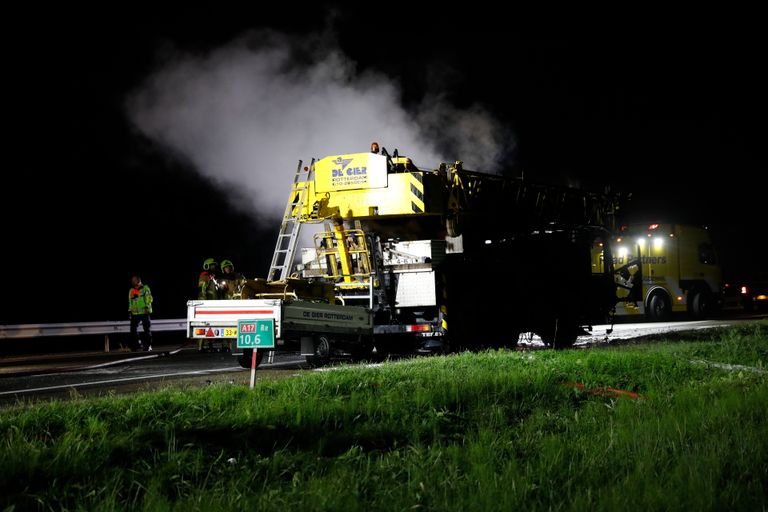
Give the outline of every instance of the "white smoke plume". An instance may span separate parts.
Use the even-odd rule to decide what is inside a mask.
[[[401,106],[399,86],[394,80],[379,73],[357,73],[354,64],[333,45],[319,37],[301,43],[283,35],[262,32],[250,34],[205,54],[179,53],[165,59],[128,99],[126,105],[129,118],[139,131],[172,152],[182,155],[201,173],[223,187],[237,190],[240,209],[256,213],[261,220],[272,220],[282,215],[291,181],[298,161],[335,154],[368,151],[371,141],[377,141],[391,152],[397,148],[400,154],[410,156],[419,167],[435,168],[440,162],[461,159],[467,168],[492,172],[499,168],[502,147],[509,144],[499,123],[479,106],[459,110],[436,97],[426,98],[414,112],[409,112]]]

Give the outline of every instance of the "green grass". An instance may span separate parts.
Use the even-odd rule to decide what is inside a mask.
[[[0,508],[92,510],[516,510],[765,510],[768,505],[768,376],[759,372],[725,370],[690,362],[696,360],[764,368],[768,359],[768,323],[701,334],[706,341],[644,344],[600,349],[526,353],[502,351],[411,360],[369,369],[352,367],[277,381],[260,381],[254,391],[240,386],[215,386],[194,390],[167,390],[130,396],[16,405],[0,412]],[[639,392],[640,400],[589,392],[603,386]],[[574,389],[568,382],[584,383],[586,390]]]

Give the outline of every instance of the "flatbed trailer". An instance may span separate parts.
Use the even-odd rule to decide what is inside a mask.
[[[187,302],[187,337],[193,339],[204,339],[223,344],[224,340],[230,340],[232,347],[236,346],[238,331],[238,322],[244,320],[274,320],[275,350],[300,352],[311,364],[322,364],[335,355],[355,356],[364,348],[372,347],[373,325],[371,311],[363,307],[340,305],[294,299],[245,299],[241,300],[193,300]],[[244,349],[240,362],[245,368],[250,365],[252,350]],[[258,352],[260,360],[264,352]]]

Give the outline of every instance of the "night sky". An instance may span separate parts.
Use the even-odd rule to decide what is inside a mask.
[[[13,133],[6,141],[11,157],[5,164],[2,254],[11,278],[4,287],[0,324],[124,319],[130,275],[141,273],[156,295],[156,318],[183,317],[186,299],[193,298],[200,265],[208,256],[235,260],[238,270],[251,277],[265,277],[278,225],[260,225],[252,215],[231,208],[221,187],[195,173],[191,161],[165,150],[133,128],[125,113],[125,98],[138,87],[170,48],[203,54],[251,30],[268,28],[295,36],[326,31],[362,74],[368,69],[387,75],[400,86],[402,106],[409,108],[431,92],[460,108],[480,103],[512,134],[502,166],[505,173],[599,188],[606,185],[633,195],[624,213],[628,220],[680,221],[708,225],[719,247],[726,275],[745,275],[764,267],[766,260],[765,195],[767,118],[766,39],[745,33],[726,37],[704,32],[684,37],[592,37],[588,39],[527,39],[487,30],[446,30],[446,25],[398,23],[370,30],[362,13],[316,7],[289,15],[263,17],[259,11],[190,10],[182,12],[104,14],[99,21],[74,11],[42,17],[20,17],[10,63],[7,128]]]

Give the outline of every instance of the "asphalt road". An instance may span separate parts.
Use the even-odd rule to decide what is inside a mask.
[[[240,367],[234,354],[225,353],[199,353],[192,347],[166,347],[158,346],[154,352],[146,353],[114,352],[7,358],[0,359],[0,405],[23,401],[65,397],[76,395],[99,395],[115,393],[130,393],[139,390],[157,389],[168,386],[188,386],[248,384],[251,372]],[[766,317],[766,315],[740,316],[717,320],[652,323],[628,323],[614,325],[612,334],[606,335],[608,325],[594,326],[592,336],[581,337],[576,345],[582,346],[609,343],[667,333],[719,327]],[[284,378],[311,370],[299,355],[277,353],[272,363],[265,358],[257,373],[257,378]],[[520,347],[535,349],[543,346],[540,340],[534,337],[520,341]]]
[[[0,368],[0,404],[30,399],[62,397],[77,395],[99,395],[161,388],[170,384],[196,386],[216,383],[239,384],[249,382],[250,372],[239,365],[235,355],[228,353],[198,353],[195,348],[158,347],[152,352],[102,354],[92,353],[74,354],[60,357],[22,362],[19,357],[13,364]],[[274,362],[268,364],[266,357],[258,371],[258,378],[276,378],[293,375],[308,368],[303,359],[294,354],[276,354]]]

